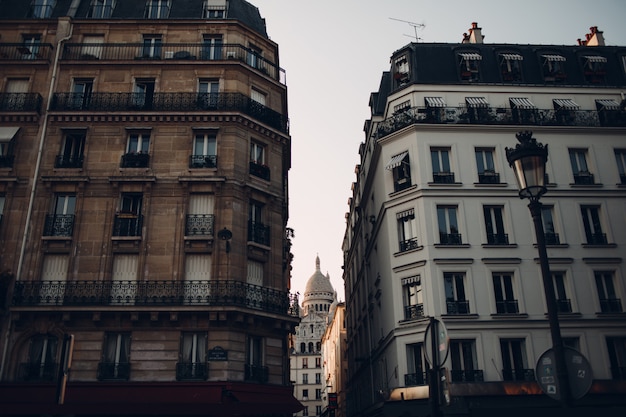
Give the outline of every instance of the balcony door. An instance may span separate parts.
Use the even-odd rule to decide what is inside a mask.
[[[110,304],[134,305],[137,293],[138,255],[134,254],[116,254],[113,259],[112,282],[112,286],[110,296]]]
[[[155,79],[152,78],[148,79],[136,79],[133,88],[133,104],[135,107],[148,110],[152,108],[154,96],[155,86]]]
[[[185,304],[208,304],[210,299],[211,260],[211,256],[207,254],[187,254],[185,261],[185,279],[183,295]]]
[[[65,254],[54,255],[49,254],[44,256],[43,262],[41,279],[42,281],[39,295],[41,304],[50,305],[59,305],[63,304],[65,293],[65,285],[67,277],[67,273],[69,264],[69,256]]]

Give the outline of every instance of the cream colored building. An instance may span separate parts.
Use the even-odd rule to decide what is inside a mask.
[[[322,338],[322,349],[323,367],[325,379],[325,390],[322,397],[324,403],[323,408],[323,415],[330,417],[341,417],[345,416],[345,386],[348,368],[346,353],[345,302],[338,302],[332,306],[328,319],[328,324]]]

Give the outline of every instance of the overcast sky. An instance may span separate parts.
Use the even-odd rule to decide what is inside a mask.
[[[506,43],[576,45],[579,38],[584,39],[591,26],[597,26],[604,34],[606,44],[626,46],[626,0],[523,0],[519,1],[465,0],[247,0],[258,7],[265,20],[269,37],[279,45],[281,67],[286,70],[292,153],[292,167],[290,171],[290,212],[289,227],[294,228],[292,290],[303,294],[307,279],[315,272],[315,258],[319,253],[322,273],[329,273],[340,300],[345,300],[341,267],[343,262],[341,246],[345,230],[345,214],[348,210],[347,201],[351,194],[351,184],[355,181],[354,168],[359,163],[358,146],[364,140],[363,125],[370,115],[368,104],[370,93],[377,91],[382,72],[390,69],[389,58],[394,51],[415,40],[416,29],[420,42],[458,43],[474,21],[482,28],[485,43]],[[420,28],[394,19],[425,25]]]

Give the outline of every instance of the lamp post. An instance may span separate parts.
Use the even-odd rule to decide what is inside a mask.
[[[535,231],[547,308],[548,317],[556,368],[557,396],[565,407],[569,405],[571,394],[567,372],[563,342],[561,335],[556,298],[547,255],[545,237],[542,220],[542,205],[539,198],[548,191],[545,186],[545,165],[548,159],[548,146],[540,143],[532,136],[532,131],[525,131],[515,134],[520,143],[514,148],[506,148],[506,157],[511,167],[514,171],[519,188],[519,198],[528,198],[530,202],[528,206],[534,223]]]

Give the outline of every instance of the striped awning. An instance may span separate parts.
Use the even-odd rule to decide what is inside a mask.
[[[536,109],[536,106],[527,98],[523,97],[519,97],[515,98],[513,96],[510,100],[511,106],[515,108],[528,109]]]
[[[468,107],[477,108],[482,108],[489,107],[489,103],[487,101],[484,97],[466,97],[465,100],[466,100],[466,104]]]
[[[549,61],[566,61],[566,58],[560,55],[542,55],[543,57],[544,58]]]
[[[405,278],[402,279],[402,285],[417,284],[421,284],[421,279],[420,275],[416,275],[414,276],[413,276]]]
[[[585,59],[590,62],[598,62],[603,63],[607,62],[607,58],[600,56],[584,56]]]
[[[0,142],[7,142],[11,141],[20,128],[21,127],[0,127]]]
[[[392,157],[390,161],[388,163],[385,168],[388,170],[391,170],[399,166],[402,162],[404,158],[408,155],[408,151],[407,151],[402,152],[402,153]]]
[[[619,103],[615,100],[611,99],[596,99],[595,101],[597,105],[598,106],[602,109],[605,110],[620,110],[621,107]]]
[[[405,210],[396,214],[396,216],[397,220],[404,219],[414,218],[415,217],[413,208],[410,208],[412,209]]]
[[[482,60],[482,56],[480,54],[476,53],[459,53],[459,56],[466,60]]]
[[[426,106],[429,107],[435,107],[442,108],[446,107],[446,103],[442,97],[425,97]]]
[[[510,53],[504,53],[500,54],[500,56],[507,60],[519,60],[519,61],[523,60],[523,56],[518,54]]]
[[[555,108],[559,109],[572,110],[578,110],[580,106],[572,100],[570,99],[553,99],[553,101]]]

